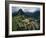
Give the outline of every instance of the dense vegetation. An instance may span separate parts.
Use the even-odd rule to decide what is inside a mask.
[[[26,13],[26,15],[22,10],[21,8],[16,14],[15,11],[12,15],[12,31],[18,31],[31,30],[40,30],[40,12],[37,13],[39,14],[33,14],[31,15],[30,13],[30,15]]]

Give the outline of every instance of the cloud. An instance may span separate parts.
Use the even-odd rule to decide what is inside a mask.
[[[35,13],[33,12],[40,10],[40,8],[32,7],[12,7],[12,11],[15,12],[16,12],[20,9],[21,9],[25,12]]]

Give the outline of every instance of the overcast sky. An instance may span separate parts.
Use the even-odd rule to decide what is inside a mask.
[[[40,8],[32,7],[12,7],[12,12],[16,12],[20,9],[21,9],[25,12],[35,13],[33,12],[40,10]]]

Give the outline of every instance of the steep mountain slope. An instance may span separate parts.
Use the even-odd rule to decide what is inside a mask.
[[[38,18],[40,15],[40,11],[39,10],[34,12],[34,13],[29,12],[25,12],[21,9],[18,10],[20,11],[12,13],[13,16],[18,15],[23,15],[31,17],[35,17]]]

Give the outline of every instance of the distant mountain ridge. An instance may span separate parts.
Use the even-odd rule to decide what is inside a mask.
[[[13,16],[15,16],[19,14],[19,15],[23,15],[28,16],[37,17],[37,19],[40,15],[40,11],[39,10],[34,12],[34,13],[29,12],[25,12],[21,9],[18,10],[20,11],[12,13]]]

